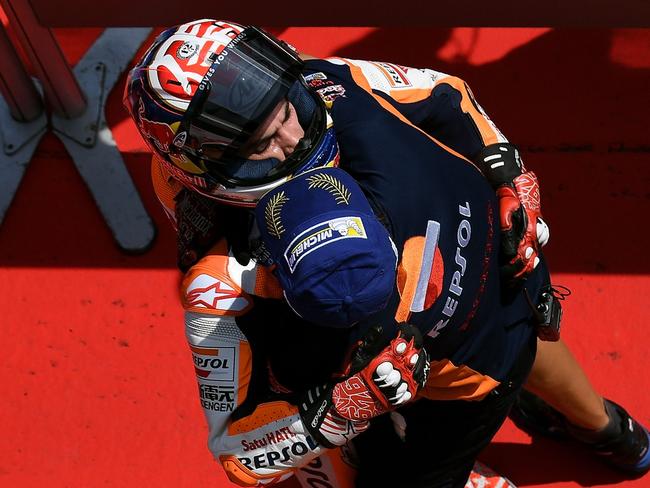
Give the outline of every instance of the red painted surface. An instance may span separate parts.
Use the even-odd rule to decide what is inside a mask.
[[[197,398],[191,359],[183,336],[182,315],[177,299],[173,236],[154,199],[148,179],[148,156],[120,105],[122,82],[109,96],[108,118],[126,163],[160,232],[154,249],[139,258],[120,254],[61,143],[50,134],[44,138],[0,230],[0,329],[4,353],[0,366],[0,487],[56,487],[229,486],[206,447],[206,431]],[[431,67],[466,78],[479,100],[506,134],[522,147],[527,164],[536,170],[542,182],[544,211],[553,232],[547,254],[557,282],[570,287],[574,295],[566,302],[564,336],[600,391],[621,403],[646,425],[650,425],[647,325],[650,267],[647,216],[650,212],[650,30],[514,30],[298,29],[279,30],[287,41],[315,55],[337,54]],[[570,447],[545,440],[532,440],[507,423],[481,458],[520,486],[563,487],[618,485],[630,488],[649,488],[650,477],[629,481]],[[71,63],[75,63],[100,31],[65,29],[56,32]]]

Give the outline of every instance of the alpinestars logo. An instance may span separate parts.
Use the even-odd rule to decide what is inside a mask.
[[[202,274],[195,278],[188,287],[186,295],[188,305],[192,307],[211,309],[229,312],[240,312],[246,309],[249,305],[249,301],[243,296],[241,292],[235,289],[226,283],[206,274]]]

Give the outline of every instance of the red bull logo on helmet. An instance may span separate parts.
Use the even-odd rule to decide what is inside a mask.
[[[182,25],[157,48],[147,73],[149,83],[163,101],[176,109],[185,110],[201,81],[212,64],[212,55],[220,53],[244,28],[240,25],[203,19]]]
[[[169,145],[162,141],[172,141],[175,137],[175,128],[176,130],[180,122],[176,122],[170,125],[166,123],[152,121],[145,116],[145,109],[144,104],[140,98],[138,110],[138,125],[141,133],[147,140],[148,144],[153,144],[158,151],[167,154],[169,153]]]

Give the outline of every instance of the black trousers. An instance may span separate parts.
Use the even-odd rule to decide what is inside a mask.
[[[406,420],[406,440],[402,441],[395,433],[389,415],[384,415],[374,420],[370,429],[355,439],[354,444],[358,456],[359,466],[356,486],[360,488],[382,487],[401,488],[463,488],[478,454],[487,446],[504,421],[531,369],[536,354],[536,339],[533,335],[529,343],[522,350],[506,381],[480,401],[436,401],[421,399],[399,410]]]

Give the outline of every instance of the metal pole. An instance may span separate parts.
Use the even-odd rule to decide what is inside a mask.
[[[13,118],[19,122],[28,122],[36,119],[44,111],[40,96],[35,87],[30,76],[26,71],[1,22],[0,25],[0,91],[4,97]]]
[[[81,115],[85,110],[87,105],[85,97],[51,30],[40,25],[28,0],[0,0],[2,6],[9,20],[9,24],[30,59],[37,76],[41,82],[49,105],[55,113],[62,117],[70,119]]]

